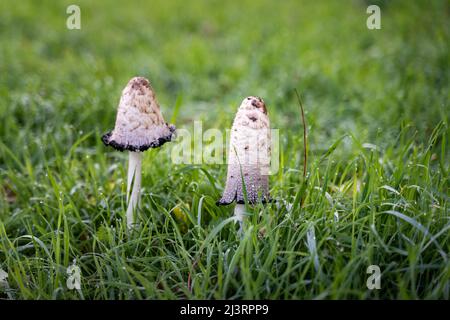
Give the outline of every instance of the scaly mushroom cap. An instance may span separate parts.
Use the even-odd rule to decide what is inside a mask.
[[[102,140],[105,145],[109,145],[120,151],[144,151],[150,148],[156,148],[171,140],[175,130],[175,127],[166,123],[163,118],[154,92],[148,80],[142,77],[133,77],[124,89],[120,100],[114,129],[102,136]]]
[[[265,104],[263,100],[258,97],[251,96],[244,99],[241,104],[235,117],[231,131],[227,178],[225,189],[222,197],[217,203],[217,205],[227,205],[235,201],[238,203],[243,204],[245,200],[244,193],[244,185],[247,192],[247,199],[250,204],[254,204],[260,201],[264,203],[270,201],[269,190],[268,175],[270,164],[271,143],[270,128],[270,124]]]

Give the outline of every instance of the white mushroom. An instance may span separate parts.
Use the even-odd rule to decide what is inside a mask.
[[[141,182],[141,171],[142,153],[150,148],[156,148],[171,140],[175,131],[175,127],[166,123],[160,111],[160,108],[152,88],[148,80],[142,77],[133,77],[124,89],[120,100],[116,119],[115,128],[110,132],[103,135],[102,141],[106,144],[120,151],[129,151],[129,160],[127,186],[127,198],[128,206],[126,215],[128,229],[134,225],[135,217],[135,209],[139,205]],[[131,186],[132,190],[130,195]]]
[[[231,131],[228,165],[227,179],[225,189],[222,197],[217,203],[217,205],[227,205],[235,201],[237,202],[234,213],[242,228],[245,212],[245,198],[251,206],[259,201],[263,203],[270,201],[269,190],[268,175],[270,164],[271,143],[270,130],[270,124],[265,104],[263,100],[258,97],[251,96],[244,99],[239,108],[234,120]]]

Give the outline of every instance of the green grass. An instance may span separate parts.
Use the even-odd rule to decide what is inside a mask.
[[[82,30],[66,30],[66,7],[74,1],[26,1],[2,1],[0,5],[0,268],[8,273],[8,287],[0,284],[0,298],[13,299],[208,299],[212,298],[325,299],[450,299],[449,228],[449,45],[450,41],[449,8],[447,1],[375,1],[382,10],[382,30],[366,29],[366,8],[370,1],[158,1],[127,3],[77,1],[82,13]],[[138,74],[150,78],[165,116],[181,128],[193,129],[193,120],[203,120],[203,128],[229,128],[240,101],[247,95],[262,95],[268,106],[272,127],[280,129],[281,149],[279,173],[271,177],[271,194],[279,203],[253,208],[242,238],[231,219],[233,207],[215,207],[225,183],[226,165],[173,165],[169,159],[173,143],[145,153],[143,167],[143,196],[139,231],[128,236],[124,222],[127,155],[103,146],[99,137],[113,126],[119,95],[129,78]],[[308,126],[309,163],[307,180],[303,180],[303,134],[295,88],[302,93]],[[66,271],[75,259],[82,272],[82,294],[66,287]],[[368,290],[366,268],[372,264],[381,266],[381,290]]]

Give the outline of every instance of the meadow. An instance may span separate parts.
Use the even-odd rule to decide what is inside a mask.
[[[336,1],[216,1],[76,1],[81,10],[81,30],[68,30],[66,7],[75,1],[5,1],[0,2],[0,273],[0,299],[450,299],[449,138],[449,78],[450,10],[448,1]],[[204,131],[210,128],[229,129],[241,100],[248,95],[261,96],[266,102],[272,127],[280,130],[280,170],[270,178],[270,191],[275,203],[252,207],[242,236],[233,220],[233,206],[216,207],[225,183],[227,166],[198,163],[172,164],[171,159],[172,142],[144,153],[142,204],[137,232],[128,233],[125,222],[127,155],[104,146],[100,137],[113,127],[120,93],[130,78],[139,75],[149,78],[168,122],[192,131],[194,121],[201,121]],[[381,7],[381,30],[368,30],[366,7],[372,3]],[[81,269],[81,290],[71,290],[66,284],[73,264]],[[373,264],[381,270],[380,289],[369,289],[367,268]],[[301,94],[307,125],[307,142],[303,137],[303,125],[295,89]],[[305,142],[308,154],[306,178],[303,174]]]

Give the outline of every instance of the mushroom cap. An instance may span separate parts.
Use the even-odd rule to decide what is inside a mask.
[[[263,99],[257,96],[247,96],[249,97],[244,98],[240,105],[239,110],[252,110],[257,109],[267,115],[267,109],[265,103]]]
[[[148,80],[143,77],[133,77],[124,89],[119,103],[115,125],[114,129],[101,137],[105,145],[108,145],[120,151],[144,151],[150,148],[156,148],[161,146],[165,143],[171,141],[176,127],[165,122],[160,110],[155,94]]]
[[[246,190],[247,200],[249,204],[255,204],[259,202],[266,203],[272,201],[269,192],[269,181],[268,176],[261,173],[260,168],[252,166],[229,165],[228,169],[226,185],[221,199],[216,202],[216,205],[228,205],[235,201],[239,204],[245,204],[244,185]]]
[[[225,189],[222,198],[215,204],[220,205],[227,205],[235,201],[243,204],[245,200],[244,185],[247,199],[250,204],[254,204],[260,201],[264,203],[271,201],[269,193],[269,181],[268,176],[270,164],[271,145],[270,124],[265,103],[260,97],[249,96],[243,100],[238,110],[231,130],[227,178]]]

